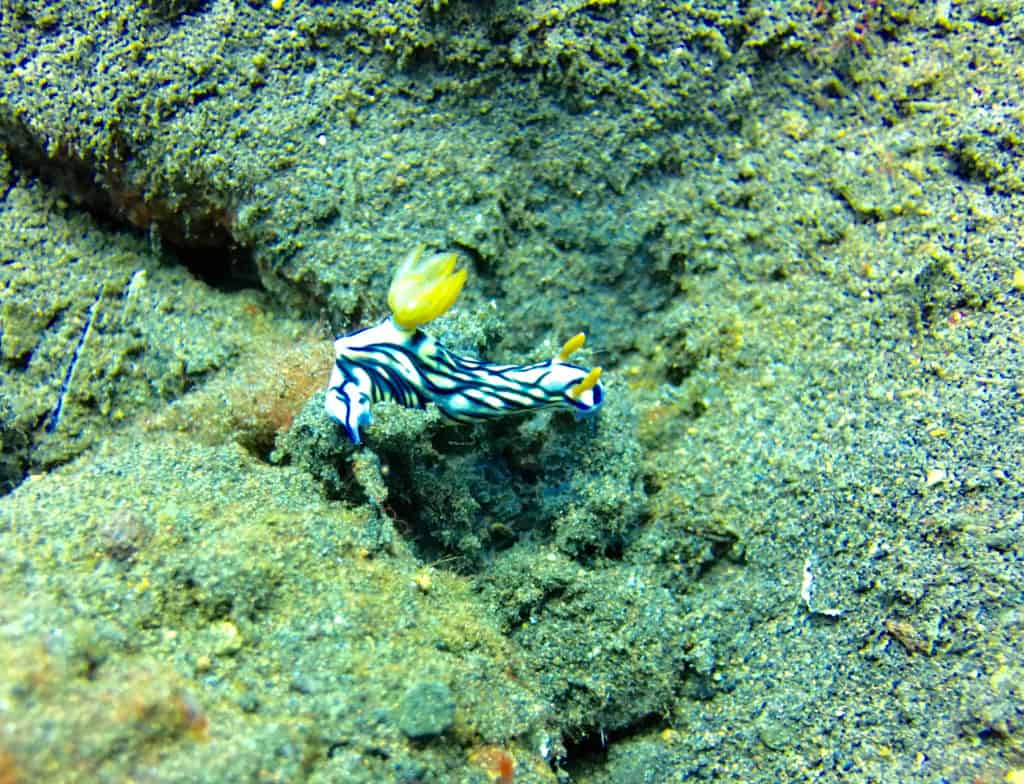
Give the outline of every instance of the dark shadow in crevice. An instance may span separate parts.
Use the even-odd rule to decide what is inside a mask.
[[[640,718],[628,726],[614,731],[608,731],[598,728],[591,728],[583,735],[574,739],[566,738],[564,742],[566,750],[565,760],[563,766],[575,781],[580,772],[590,768],[602,766],[607,760],[609,747],[618,742],[657,731],[665,726],[665,718],[655,715],[649,715]]]
[[[264,290],[257,266],[250,249],[232,242],[226,246],[201,246],[175,252],[175,257],[192,275],[212,288],[227,293],[232,293],[244,290]]]
[[[246,289],[265,290],[249,248],[237,242],[234,236],[235,210],[230,198],[221,194],[204,192],[183,183],[172,201],[167,195],[146,193],[144,188],[129,181],[123,164],[111,164],[101,173],[89,162],[69,153],[53,156],[41,149],[27,129],[0,126],[0,134],[8,136],[8,156],[14,170],[44,182],[94,219],[98,225],[113,232],[130,232],[147,237],[158,244],[162,254],[181,265],[197,278],[213,288],[230,293]]]
[[[30,445],[28,437],[20,431],[0,425],[0,471],[0,498],[14,491],[28,475],[29,461],[28,457]]]

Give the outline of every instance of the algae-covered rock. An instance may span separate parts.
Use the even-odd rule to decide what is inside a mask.
[[[466,580],[438,573],[427,595],[413,582],[419,566],[404,547],[372,557],[358,542],[371,516],[367,509],[324,500],[316,483],[297,469],[267,467],[237,445],[204,447],[169,433],[144,440],[116,437],[94,453],[17,490],[0,502],[0,595],[32,598],[4,602],[3,689],[13,706],[0,734],[0,746],[28,780],[85,781],[75,770],[93,770],[101,780],[124,780],[142,764],[163,777],[234,781],[271,770],[290,781],[339,764],[350,751],[363,759],[363,770],[349,781],[386,781],[395,763],[425,772],[464,765],[471,737],[498,744],[528,738],[559,721],[528,680],[507,672],[512,650]],[[442,749],[413,747],[406,738],[440,734],[452,726],[457,702],[459,741]]]
[[[262,318],[262,296],[254,290],[233,298],[202,284],[180,267],[161,264],[149,243],[128,235],[108,232],[89,217],[71,209],[64,199],[30,178],[18,178],[0,202],[0,443],[6,484],[19,482],[25,473],[69,460],[128,422],[149,415],[228,364],[242,363],[261,354],[262,346],[280,344],[292,330]],[[249,402],[235,404],[238,411],[259,408]]]
[[[501,556],[482,585],[502,609],[510,635],[522,652],[524,663],[537,681],[543,694],[559,706],[568,730],[575,737],[597,730],[614,731],[642,722],[645,717],[662,712],[683,680],[688,658],[681,644],[685,627],[677,597],[658,584],[658,570],[624,562],[605,562],[585,569],[553,551],[539,556],[520,546]]]
[[[611,400],[593,419],[576,422],[569,414],[538,414],[472,428],[441,421],[418,438],[410,436],[379,448],[380,459],[388,466],[386,482],[391,507],[405,524],[411,526],[424,554],[453,555],[459,558],[463,568],[479,568],[493,553],[526,538],[539,542],[554,541],[564,552],[583,558],[619,547],[638,521],[644,497],[639,474],[639,454],[626,399]],[[367,442],[374,447],[376,437],[370,432]]]
[[[0,779],[28,781],[566,782],[733,780],[1004,781],[1020,770],[1021,475],[1021,77],[1022,18],[1014,2],[560,2],[171,0],[131,3],[17,0],[0,17],[0,312],[0,484],[18,489],[0,501]],[[324,415],[318,393],[330,367],[330,337],[383,319],[389,269],[417,243],[457,250],[472,274],[451,320],[429,325],[448,345],[499,361],[546,360],[580,328],[608,383],[605,410],[582,423],[556,413],[471,427],[385,404],[357,450]]]
[[[413,685],[402,698],[397,722],[400,729],[409,739],[422,740],[439,736],[448,730],[454,722],[456,706],[452,693],[446,684],[432,681],[425,681]]]

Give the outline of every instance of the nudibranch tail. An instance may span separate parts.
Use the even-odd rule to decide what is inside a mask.
[[[459,258],[454,252],[436,254],[423,259],[424,245],[419,245],[406,258],[395,272],[388,294],[388,302],[394,322],[403,329],[412,330],[438,317],[451,308],[461,291],[467,278],[467,269],[454,270]]]

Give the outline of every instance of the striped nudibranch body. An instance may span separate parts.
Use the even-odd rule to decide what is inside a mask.
[[[378,325],[335,339],[336,358],[327,389],[325,405],[328,414],[345,428],[353,443],[360,443],[360,430],[372,423],[371,402],[389,399],[403,406],[422,409],[433,402],[445,416],[460,422],[472,422],[549,407],[557,407],[573,411],[579,417],[595,412],[603,401],[603,389],[598,380],[600,369],[589,370],[564,361],[568,354],[582,343],[582,336],[567,344],[560,355],[544,362],[522,365],[494,364],[451,352],[418,328],[402,328],[390,317]]]

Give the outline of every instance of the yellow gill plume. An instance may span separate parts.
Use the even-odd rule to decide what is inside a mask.
[[[454,270],[459,258],[455,252],[439,253],[423,259],[424,246],[421,244],[412,251],[395,271],[389,291],[388,302],[395,323],[403,329],[412,330],[438,317],[451,308],[465,284],[468,272],[465,268]]]

